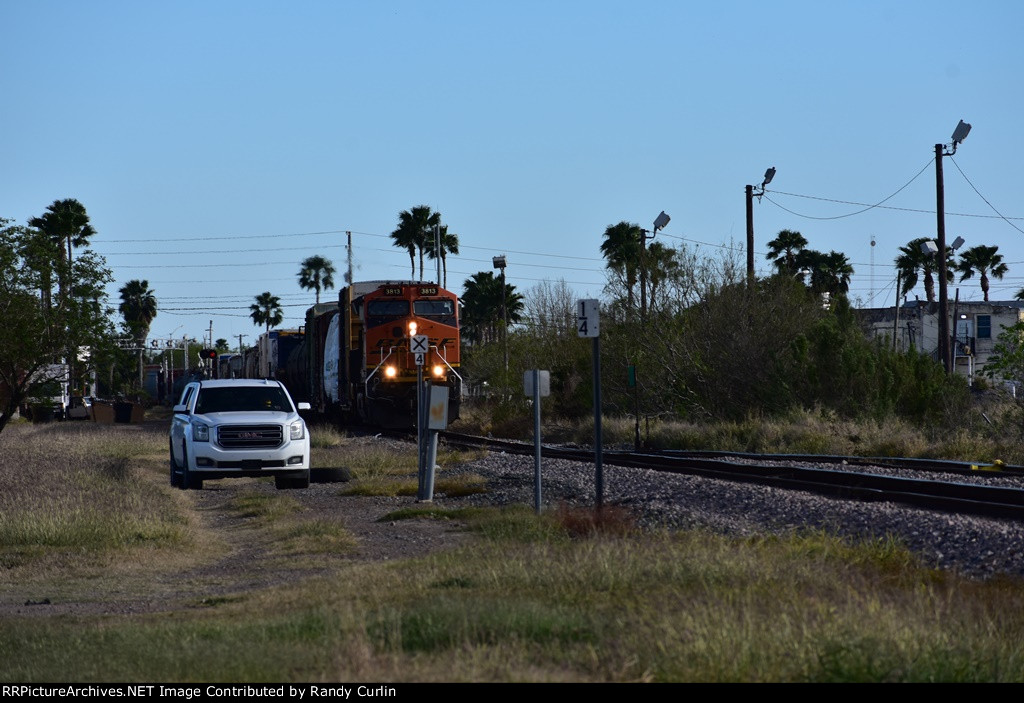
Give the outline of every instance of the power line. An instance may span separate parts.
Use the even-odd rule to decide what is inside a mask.
[[[780,205],[767,196],[764,196],[773,204],[791,214],[808,219],[821,220],[831,220],[840,219],[860,214],[869,210],[879,207],[883,207],[883,204],[901,192],[918,178],[935,161],[933,156],[911,179],[898,189],[888,196],[877,203],[869,205],[857,203],[847,203],[852,204],[863,205],[862,209],[857,211],[841,215],[828,217],[820,217],[801,214],[786,208]],[[783,193],[779,191],[769,191],[789,195],[794,194]],[[829,200],[824,198],[811,198],[819,200]],[[799,197],[812,197],[810,196],[796,196]]]
[[[966,175],[950,154],[949,158],[964,179],[981,199],[995,212],[997,216],[1019,232],[1024,234],[1024,230],[1022,230],[1011,222],[1010,219],[1002,215],[980,192],[970,179]],[[1017,220],[1021,218],[1013,218]]]

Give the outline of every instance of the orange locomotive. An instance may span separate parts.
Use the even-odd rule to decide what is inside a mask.
[[[314,411],[344,424],[348,420],[360,420],[369,424],[393,428],[414,426],[415,422],[415,388],[418,368],[415,355],[410,350],[410,336],[422,335],[427,338],[427,350],[423,356],[423,375],[434,385],[445,385],[449,390],[449,422],[458,417],[461,397],[459,313],[457,296],[434,283],[411,281],[372,281],[355,283],[340,290],[338,303],[322,303],[307,310],[303,342],[290,357],[283,379],[297,402],[309,401]]]
[[[427,337],[427,350],[423,356],[422,372],[433,385],[446,385],[449,390],[449,421],[458,418],[461,395],[459,317],[457,296],[433,283],[401,281],[358,283],[341,290],[339,297],[341,358],[347,358],[349,363],[339,370],[339,389],[366,423],[385,426],[410,426],[415,419],[415,387],[418,368],[415,355],[410,349],[410,339],[418,334]]]

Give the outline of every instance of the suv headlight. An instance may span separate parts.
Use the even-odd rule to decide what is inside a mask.
[[[292,423],[289,427],[289,435],[291,440],[299,440],[304,438],[305,434],[304,430],[305,430],[304,422],[300,421]]]
[[[208,425],[196,422],[192,424],[192,436],[194,441],[209,442],[209,437],[210,428]]]

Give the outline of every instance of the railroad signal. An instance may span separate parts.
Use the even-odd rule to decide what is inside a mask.
[[[203,359],[215,360],[217,357],[217,351],[214,349],[202,349],[200,352],[200,358]]]

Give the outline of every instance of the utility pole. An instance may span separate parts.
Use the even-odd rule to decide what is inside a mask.
[[[971,125],[960,120],[952,135],[952,151],[946,152],[943,144],[935,144],[936,182],[937,238],[936,244],[938,249],[939,303],[939,347],[940,359],[947,374],[952,371],[951,348],[951,337],[949,332],[947,278],[946,243],[944,213],[943,156],[955,155],[958,144],[962,142],[971,130]]]
[[[353,260],[352,239],[352,235],[351,231],[346,231],[347,239],[347,267],[348,269],[346,282],[351,286],[353,282]]]
[[[507,337],[507,332],[508,322],[507,318],[506,291],[506,285],[505,270],[507,262],[505,255],[501,255],[492,257],[493,268],[500,269],[500,282],[502,313],[503,326],[502,331],[504,366],[505,371],[507,372],[509,363]]]
[[[946,243],[944,216],[943,149],[943,144],[935,144],[936,179],[937,227],[937,254],[938,262],[937,267],[939,282],[939,356],[944,369],[947,374],[951,372],[950,342],[948,311]]]
[[[434,224],[434,246],[436,269],[436,281],[439,288],[441,284],[441,251],[440,228],[440,224]]]
[[[748,282],[753,282],[755,273],[754,264],[754,236],[753,213],[753,185],[745,185],[745,191],[746,213],[746,261]]]
[[[646,250],[646,240],[655,238],[657,232],[665,227],[670,222],[670,216],[663,211],[661,211],[654,221],[651,231],[640,229],[641,244],[640,261],[641,295],[641,322],[646,322],[647,306],[647,273]]]
[[[758,192],[754,193],[754,185],[745,185],[746,221],[746,227],[747,271],[748,283],[753,283],[755,278],[754,257],[754,236],[753,213],[753,196],[757,196],[759,200],[764,194],[765,188],[772,180],[776,172],[775,166],[766,170]]]
[[[893,333],[893,350],[894,352],[898,351],[897,343],[897,339],[899,320],[900,294],[901,292],[901,273],[899,270],[897,273],[896,293],[895,306],[895,315]]]

